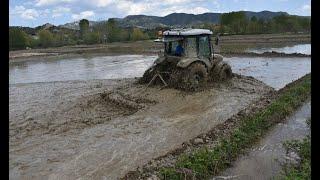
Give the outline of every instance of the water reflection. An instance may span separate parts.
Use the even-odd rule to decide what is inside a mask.
[[[82,58],[68,59],[49,61],[37,61],[11,64],[9,68],[9,80],[10,84],[22,83],[43,82],[77,80],[104,79],[130,78],[137,77],[141,77],[146,69],[150,66],[157,57],[158,56],[130,55],[124,55],[122,56],[108,56],[89,58]],[[284,87],[288,83],[299,78],[307,73],[311,72],[311,63],[310,58],[282,58],[244,57],[233,57],[224,59],[232,66],[233,72],[254,77],[277,89]]]
[[[311,55],[311,44],[299,44],[297,45],[291,45],[283,47],[261,47],[251,48],[246,51],[248,52],[252,52],[261,54],[265,52],[270,52],[272,51],[286,53],[288,54],[293,53],[299,53],[304,54]]]
[[[18,63],[10,64],[9,69],[9,80],[10,84],[22,83],[41,82],[61,81],[74,80],[104,79],[125,78],[142,76],[143,72],[151,65],[156,58],[156,56],[130,55],[124,55],[122,56],[108,56],[89,58],[91,59],[83,58],[67,59],[48,61],[37,61]]]
[[[239,57],[225,58],[225,60],[231,65],[233,72],[244,75],[254,77],[275,88],[275,89],[279,89],[283,87],[287,84],[297,79],[310,72],[311,72],[311,59],[306,57],[307,58],[271,58],[257,57],[253,58]]]

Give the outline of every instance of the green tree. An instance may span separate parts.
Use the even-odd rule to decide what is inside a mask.
[[[9,50],[22,49],[27,48],[25,47],[30,46],[30,42],[31,40],[29,36],[23,31],[19,29],[11,28],[9,28]]]
[[[111,18],[112,19],[108,19],[107,24],[107,40],[108,42],[112,42],[119,41],[119,36],[120,38],[119,31],[121,29],[119,29],[115,20]]]
[[[149,38],[147,34],[145,34],[138,28],[134,28],[131,36],[131,40],[134,41],[140,40],[144,40]]]
[[[256,16],[252,16],[251,18],[251,22],[257,22],[257,20]]]
[[[235,12],[225,13],[220,16],[220,25],[223,26],[224,29],[226,29],[226,26],[230,27],[231,33],[245,33],[246,29],[246,28],[248,21],[246,17],[245,12],[241,11],[237,12]]]
[[[83,19],[79,21],[80,32],[81,38],[84,38],[85,34],[88,33],[89,29],[89,21],[87,19]]]
[[[84,42],[87,44],[95,44],[100,43],[100,34],[97,32],[91,32],[87,33],[84,37]]]
[[[38,34],[39,36],[39,40],[40,46],[45,47],[49,47],[53,45],[54,43],[54,37],[52,33],[50,31],[46,30],[40,30]]]

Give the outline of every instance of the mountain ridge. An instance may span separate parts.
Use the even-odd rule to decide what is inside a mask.
[[[220,17],[223,13],[206,12],[208,13],[199,14],[177,13],[172,13],[165,16],[142,15],[129,15],[123,18],[110,18],[118,22],[119,26],[124,28],[133,27],[137,27],[147,29],[153,29],[157,27],[168,27],[173,28],[190,27],[197,24],[206,23],[218,24]],[[281,14],[287,15],[291,15],[286,12],[279,11],[275,12],[265,10],[265,11],[256,12],[252,11],[241,11],[246,13],[247,18],[250,18],[254,16],[260,19],[268,20],[276,16],[283,15]],[[79,21],[75,21],[55,26],[55,27],[75,30],[79,30]],[[106,22],[108,20],[103,20],[101,21],[89,21],[89,26],[92,27],[100,23]],[[35,29],[39,29],[39,27],[47,27],[50,23],[45,24],[34,28]],[[310,18],[310,16],[298,16],[301,17],[305,17]],[[231,11],[234,12],[240,12],[238,11]],[[21,27],[24,28],[30,28],[28,27]]]
[[[208,13],[199,14],[177,13],[172,13],[165,16],[161,16],[143,15],[144,14],[138,15],[129,15],[123,18],[112,18],[118,22],[121,27],[136,27],[134,26],[150,29],[161,26],[176,27],[183,27],[187,26],[188,27],[201,23],[211,23],[218,24],[220,17],[223,13],[206,12]],[[253,16],[255,16],[259,19],[270,19],[281,14],[290,15],[286,12],[278,11],[280,12],[264,11],[257,12],[251,11],[243,11],[249,19]],[[77,24],[71,27],[69,22],[68,24],[60,25],[62,27],[69,28],[76,28]],[[102,21],[92,21],[92,23],[100,22],[104,22],[108,20]],[[240,11],[235,11],[238,12]]]

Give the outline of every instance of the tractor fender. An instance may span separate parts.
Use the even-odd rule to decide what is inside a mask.
[[[213,56],[215,61],[217,61],[218,62],[223,61],[223,56],[219,54],[214,54]]]
[[[159,56],[154,62],[155,65],[162,63],[166,58],[163,56]]]
[[[208,61],[197,58],[183,58],[185,59],[181,59],[177,64],[178,67],[185,68],[187,67],[194,62],[200,62],[204,64],[205,64],[206,68],[209,69],[211,68],[211,63]]]

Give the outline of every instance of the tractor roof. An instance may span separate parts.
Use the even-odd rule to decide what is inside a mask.
[[[176,29],[168,30],[163,32],[163,35],[168,36],[183,36],[198,35],[202,35],[206,34],[207,35],[211,35],[212,33],[213,32],[207,29],[193,29],[189,28],[191,29]]]

